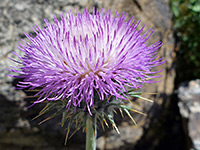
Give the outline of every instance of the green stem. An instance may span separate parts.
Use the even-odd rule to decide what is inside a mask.
[[[93,121],[93,118],[89,115],[88,115],[86,123],[86,150],[96,150],[96,119],[95,117]]]

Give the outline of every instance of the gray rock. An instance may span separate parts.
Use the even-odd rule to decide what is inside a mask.
[[[97,146],[100,150],[109,149],[127,149],[127,144],[135,143],[141,137],[143,132],[142,129],[143,128],[139,128],[133,125],[131,125],[127,123],[123,122],[119,127],[120,134],[118,134],[115,130],[111,130],[108,134],[99,138],[98,138],[97,142]]]
[[[182,83],[178,89],[178,96],[180,100],[178,104],[178,105],[180,109],[181,116],[188,120],[188,124],[185,126],[188,126],[188,134],[191,139],[193,144],[193,148],[190,149],[193,150],[200,150],[200,110],[200,80],[198,79],[188,82]]]

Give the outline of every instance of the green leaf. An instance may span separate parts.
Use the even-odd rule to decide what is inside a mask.
[[[200,12],[200,4],[196,5],[191,8],[192,10],[192,11],[196,12]]]
[[[181,16],[180,15],[180,11],[178,5],[180,4],[178,2],[174,1],[172,4],[172,11],[175,17]]]

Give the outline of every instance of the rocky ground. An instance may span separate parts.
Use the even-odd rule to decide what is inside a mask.
[[[33,33],[32,28],[36,23],[41,28],[44,24],[43,18],[47,18],[51,22],[53,22],[53,14],[59,16],[60,12],[72,10],[75,14],[77,8],[80,9],[87,7],[91,8],[94,7],[110,9],[113,15],[117,10],[121,12],[126,11],[128,14],[127,20],[132,14],[137,19],[142,21],[141,26],[146,24],[146,31],[151,27],[156,31],[149,42],[155,42],[159,40],[164,43],[159,52],[160,56],[164,56],[167,61],[161,68],[165,68],[164,75],[159,84],[147,85],[142,92],[154,92],[159,93],[150,97],[150,98],[156,101],[153,105],[136,99],[135,107],[148,114],[148,117],[144,117],[137,114],[132,114],[138,123],[136,128],[127,116],[123,119],[116,117],[121,133],[119,136],[115,131],[108,129],[104,134],[100,129],[97,144],[99,149],[133,149],[137,150],[152,149],[171,149],[175,150],[180,148],[184,150],[185,144],[181,144],[184,140],[182,130],[182,122],[177,104],[178,101],[171,98],[173,93],[175,73],[174,63],[175,57],[174,46],[175,42],[172,29],[172,18],[169,6],[169,0],[154,0],[150,1],[146,0],[105,0],[51,0],[0,0],[0,149],[7,150],[42,150],[67,149],[63,144],[66,130],[58,125],[59,117],[51,120],[38,127],[37,123],[43,118],[32,121],[31,120],[39,111],[44,106],[38,105],[27,110],[27,106],[34,99],[30,97],[34,93],[15,89],[13,88],[17,85],[17,80],[8,76],[9,72],[5,68],[18,65],[7,58],[9,57],[17,59],[11,52],[13,51],[18,54],[22,55],[16,46],[18,41],[22,39],[26,40],[24,33]],[[69,141],[67,145],[68,149],[84,149],[85,136],[82,132],[78,132]]]
[[[178,103],[180,113],[183,118],[184,131],[188,137],[188,145],[192,145],[191,148],[191,150],[200,150],[200,125],[199,127],[200,121],[200,79],[196,79],[188,82],[184,82],[181,84],[180,85],[178,89],[178,96],[180,100]]]

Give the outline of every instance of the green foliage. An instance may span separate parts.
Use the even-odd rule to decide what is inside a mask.
[[[180,49],[178,52],[178,64],[177,68],[179,81],[180,82],[184,80],[189,80],[195,78],[200,78],[200,0],[171,0],[171,9],[173,13],[174,17],[174,26],[177,32],[177,35],[180,41]]]

